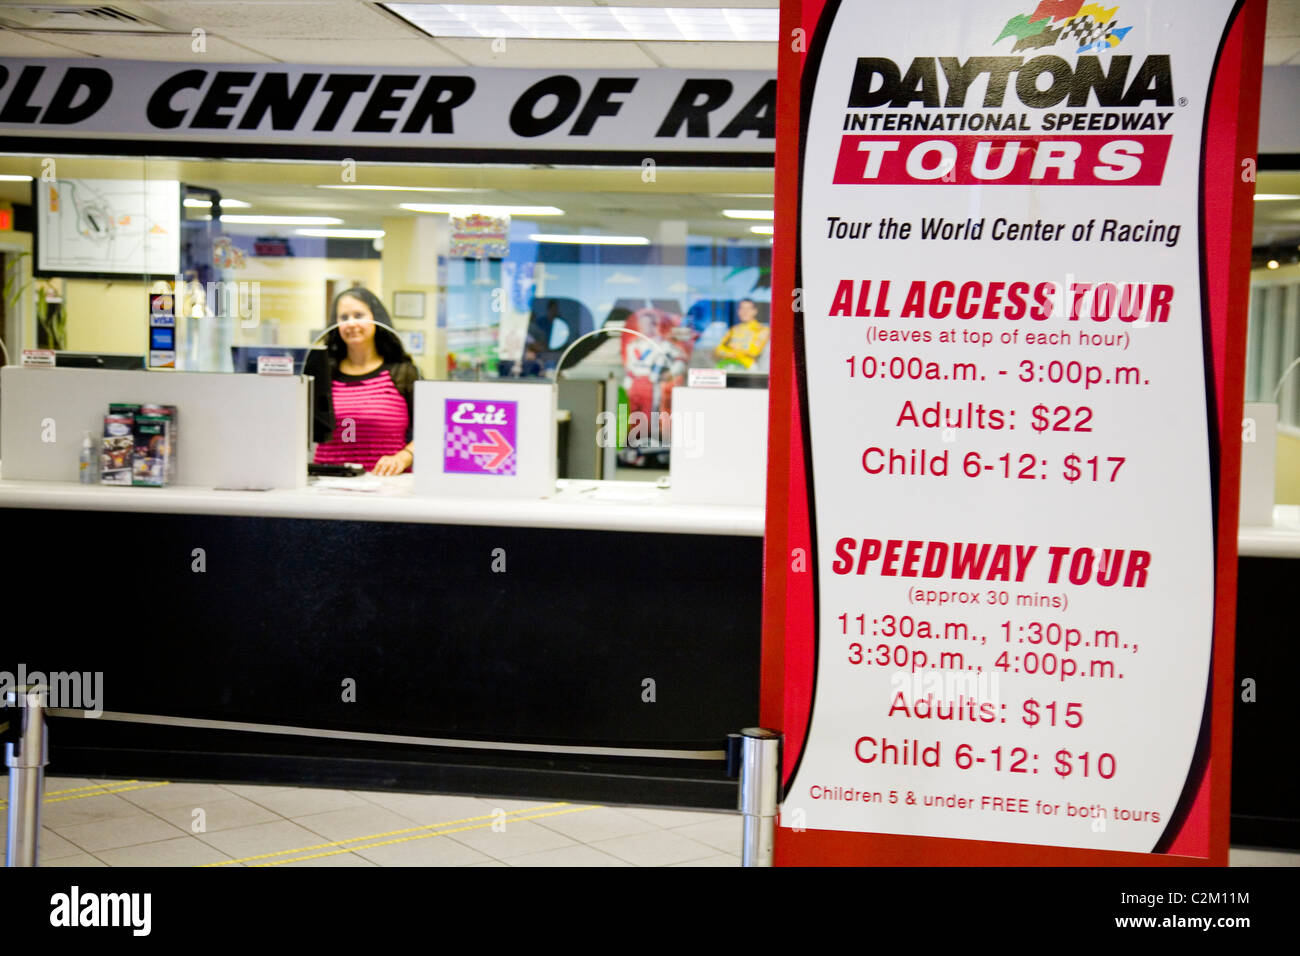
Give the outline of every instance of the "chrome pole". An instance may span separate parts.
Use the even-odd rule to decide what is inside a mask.
[[[777,810],[779,802],[782,735],[778,732],[762,728],[745,728],[740,735],[740,768],[739,807],[743,817],[742,867],[771,867],[773,863],[774,839]]]
[[[40,812],[44,786],[44,769],[48,762],[48,743],[44,716],[47,689],[39,684],[6,691],[4,703],[11,721],[19,722],[20,732],[16,736],[17,742],[10,741],[5,744],[5,763],[8,769],[8,790],[6,867],[36,867],[40,832]]]

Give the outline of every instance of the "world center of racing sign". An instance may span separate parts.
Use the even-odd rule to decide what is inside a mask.
[[[644,151],[644,157],[687,152],[770,154],[775,134],[775,78],[766,70],[568,70],[320,66],[280,64],[214,64],[198,56],[193,63],[107,60],[7,59],[0,66],[0,133],[23,137],[101,139],[152,146],[156,151],[180,151],[201,142],[253,155],[264,145],[313,157],[331,149],[484,150]]]
[[[1262,37],[1262,5],[1221,0],[1191,2],[1047,0],[894,4],[810,1],[783,6],[783,32],[795,39],[781,59],[774,301],[792,304],[774,320],[764,664],[763,721],[787,734],[777,863],[949,861],[959,839],[991,861],[1165,860],[1226,862],[1228,741],[1244,316],[1253,166]]]

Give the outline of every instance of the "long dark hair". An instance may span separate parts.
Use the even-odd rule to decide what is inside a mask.
[[[373,292],[363,287],[353,287],[338,294],[333,301],[326,325],[336,325],[339,301],[346,296],[362,302],[367,306],[376,322],[391,326],[392,321],[383,303]],[[376,351],[388,363],[413,362],[399,338],[387,329],[376,325],[374,339]],[[347,355],[347,347],[342,338],[337,327],[331,329],[326,338],[326,351],[335,365]]]

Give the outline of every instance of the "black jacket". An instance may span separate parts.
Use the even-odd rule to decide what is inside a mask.
[[[313,389],[313,441],[320,443],[330,440],[335,427],[335,420],[332,399],[332,384],[338,369],[338,362],[324,350],[312,350],[304,366],[304,374],[314,376]],[[418,368],[412,362],[401,362],[391,363],[386,361],[382,367],[388,369],[395,385],[407,402],[410,423],[406,437],[408,442],[413,439],[414,413],[414,401],[413,390],[414,382],[421,378]]]

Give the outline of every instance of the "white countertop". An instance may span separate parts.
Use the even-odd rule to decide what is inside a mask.
[[[313,480],[303,489],[258,491],[224,490],[184,486],[169,488],[127,488],[60,482],[0,480],[0,507],[247,516],[674,533],[763,536],[764,508],[673,504],[670,491],[649,482],[560,479],[556,494],[544,499],[436,498],[413,495],[413,475],[402,476],[341,481],[373,487],[374,491],[347,491],[331,486],[341,482]],[[1300,558],[1300,505],[1278,505],[1272,527],[1240,527],[1238,531],[1240,556]]]
[[[312,480],[304,489],[228,490],[182,486],[167,488],[116,487],[64,482],[0,480],[0,507],[192,514],[551,528],[659,533],[714,534],[762,537],[764,530],[764,508],[673,504],[670,491],[649,482],[626,481],[560,480],[556,494],[544,499],[422,497],[414,495],[412,474],[386,478]],[[376,489],[371,491],[340,490],[343,484]]]
[[[1300,505],[1275,505],[1273,513],[1274,519],[1272,527],[1240,527],[1238,533],[1239,555],[1253,557],[1277,557],[1300,558]]]

